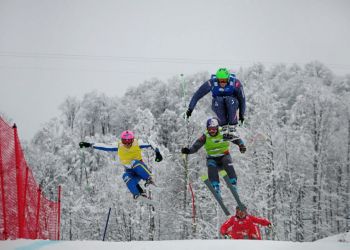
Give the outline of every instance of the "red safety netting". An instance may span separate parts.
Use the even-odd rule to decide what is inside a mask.
[[[34,239],[45,239],[58,240],[60,236],[60,186],[58,189],[58,202],[48,200],[44,197],[40,187],[36,182],[30,169],[25,160],[18,136],[16,126],[10,127],[0,116],[0,240],[21,238]]]

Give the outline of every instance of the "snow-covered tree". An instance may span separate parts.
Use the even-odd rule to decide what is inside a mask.
[[[200,179],[207,170],[204,150],[185,158],[181,155],[180,149],[191,144],[204,132],[206,119],[214,115],[211,109],[211,98],[209,94],[199,101],[189,121],[185,121],[182,116],[192,95],[208,77],[208,73],[203,72],[190,76],[175,76],[166,82],[156,79],[149,80],[135,88],[130,88],[123,97],[109,97],[96,91],[88,93],[81,100],[69,96],[60,107],[63,114],[45,124],[26,148],[26,156],[38,181],[42,184],[44,191],[54,197],[57,185],[62,185],[62,239],[101,239],[108,210],[112,208],[107,240],[123,241],[138,240],[207,239],[219,237],[218,230],[220,225],[226,219]],[[246,125],[237,129],[248,148],[245,155],[240,154],[234,145],[231,149],[235,168],[238,175],[238,190],[249,211],[255,215],[268,217],[275,225],[273,234],[263,231],[264,238],[284,240],[303,241],[314,240],[331,234],[349,230],[350,192],[350,117],[349,107],[350,76],[336,78],[331,71],[319,62],[311,62],[304,67],[280,65],[268,69],[260,63],[236,72],[245,89],[247,102]],[[137,137],[160,148],[164,158],[161,163],[155,163],[153,150],[144,150],[143,159],[153,172],[158,188],[149,190],[153,199],[160,203],[157,211],[133,200],[122,179],[123,169],[114,153],[102,152],[77,147],[80,141],[115,143],[121,132],[127,129],[135,131]],[[223,196],[231,211],[236,206],[232,196],[224,187]],[[189,186],[193,189],[196,210],[192,210],[192,196]]]

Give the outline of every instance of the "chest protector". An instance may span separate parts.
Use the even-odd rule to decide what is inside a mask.
[[[140,147],[137,140],[134,140],[134,141],[131,147],[129,148],[125,147],[125,145],[120,142],[118,144],[118,156],[121,163],[121,164],[126,165],[130,165],[133,160],[142,160],[141,148]]]
[[[213,137],[209,135],[210,134],[206,131],[205,133],[206,137],[206,141],[204,145],[204,147],[208,155],[209,156],[216,157],[228,154],[229,150],[229,142],[223,140],[223,136],[221,126],[217,135]]]
[[[231,96],[235,94],[236,90],[235,81],[236,83],[236,77],[234,74],[230,74],[228,81],[228,82],[225,87],[221,87],[218,82],[216,75],[212,75],[210,80],[211,84],[211,89],[212,95],[213,97],[222,96]]]

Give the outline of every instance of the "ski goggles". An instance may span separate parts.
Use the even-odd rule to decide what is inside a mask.
[[[131,145],[133,143],[134,139],[123,139],[121,140],[124,145]]]
[[[208,132],[209,133],[217,133],[218,131],[218,127],[209,127],[207,128]]]
[[[218,82],[221,83],[227,83],[228,81],[228,79],[226,78],[222,78],[224,79],[218,79]]]
[[[244,218],[248,215],[247,214],[246,212],[239,211],[241,212],[237,212],[236,215],[236,216],[240,218]]]
[[[239,209],[236,209],[236,215],[240,218],[244,218],[247,214],[247,212],[245,210],[243,211]]]

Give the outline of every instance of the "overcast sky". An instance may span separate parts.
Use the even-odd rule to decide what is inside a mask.
[[[122,96],[128,87],[137,85],[148,79],[155,77],[165,80],[182,73],[190,74],[202,71],[214,72],[219,67],[224,66],[234,70],[251,65],[255,62],[261,62],[269,66],[279,63],[295,63],[302,64],[315,60],[320,61],[333,70],[336,74],[343,75],[350,73],[350,0],[138,0],[0,0],[0,110],[16,122],[22,139],[31,139],[43,123],[59,114],[58,107],[68,95],[80,97],[95,89],[105,93],[109,96]]]

